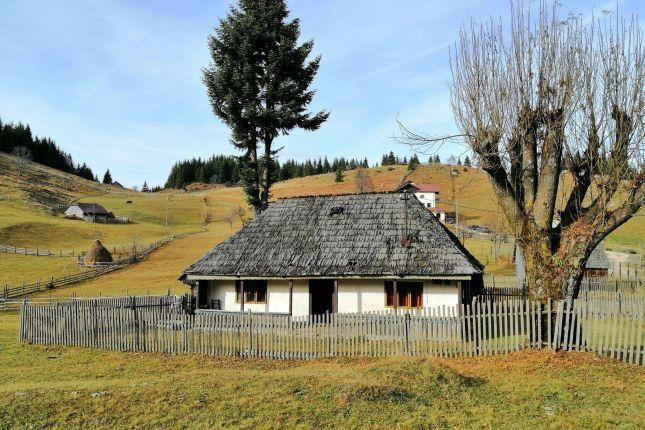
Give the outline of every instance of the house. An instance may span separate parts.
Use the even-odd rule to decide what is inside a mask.
[[[432,212],[439,218],[441,222],[445,222],[445,211],[437,209],[437,203],[439,200],[438,196],[440,192],[440,187],[436,184],[418,184],[408,181],[398,187],[394,192],[403,192],[405,191],[414,195],[423,205],[425,207]]]
[[[592,252],[586,263],[584,274],[583,276],[586,278],[603,278],[608,276],[608,272],[610,267],[610,263],[606,253],[602,245],[598,245]]]
[[[583,279],[602,278],[607,277],[610,264],[603,246],[599,244],[591,253],[587,261],[583,275]],[[519,283],[523,284],[526,278],[523,254],[519,245],[516,241],[514,256],[516,267],[516,276]]]
[[[75,217],[81,219],[91,218],[94,220],[104,220],[110,217],[110,213],[102,206],[96,203],[76,203],[69,206],[65,211],[65,216],[70,217]]]
[[[283,199],[276,202],[227,240],[216,246],[183,272],[180,279],[192,285],[199,311],[209,309],[279,313],[294,315],[323,314],[329,312],[349,313],[443,306],[456,306],[470,303],[473,296],[482,292],[483,267],[419,200],[402,193],[373,193],[330,196],[312,196]]]

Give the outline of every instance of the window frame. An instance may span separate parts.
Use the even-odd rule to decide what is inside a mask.
[[[423,304],[424,282],[420,281],[397,281],[397,293],[399,296],[399,302],[397,308],[408,309],[416,309],[423,308]],[[389,280],[384,280],[385,302],[385,308],[394,308],[393,281]],[[418,288],[418,291],[413,292],[413,288]],[[402,295],[406,295],[402,303]],[[416,301],[416,305],[412,304]]]
[[[244,280],[244,289],[245,296],[244,304],[266,304],[268,295],[267,280]],[[235,303],[241,303],[241,280],[235,280]],[[263,293],[263,300],[258,300],[258,297],[262,295],[260,294]]]

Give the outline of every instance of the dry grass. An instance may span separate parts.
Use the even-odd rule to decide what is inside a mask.
[[[121,270],[102,276],[84,283],[63,287],[36,295],[40,296],[65,297],[74,293],[80,297],[91,297],[99,295],[110,296],[157,294],[165,294],[169,291],[173,294],[183,294],[189,291],[188,287],[177,280],[182,271],[204,254],[208,250],[231,234],[240,225],[234,225],[234,229],[230,229],[228,224],[218,223],[210,231],[181,239],[171,243],[156,251],[145,260]]]
[[[19,345],[16,340],[17,313],[0,314],[0,404],[0,429],[23,428],[393,428],[642,428],[645,424],[642,407],[642,394],[645,389],[645,370],[580,353],[560,353],[529,351],[504,356],[470,359],[417,359],[411,358],[318,360],[309,362],[125,353],[72,348]]]
[[[5,244],[45,249],[86,250],[95,238],[100,239],[108,249],[130,247],[133,241],[148,243],[171,234],[200,229],[206,213],[215,222],[207,228],[219,229],[220,234],[210,242],[183,241],[168,250],[186,245],[186,256],[200,255],[231,232],[223,225],[219,225],[226,213],[236,206],[247,207],[241,188],[213,187],[199,187],[194,191],[171,190],[159,193],[138,193],[98,184],[34,164],[30,165],[24,178],[18,175],[10,158],[0,154],[0,244]],[[485,173],[477,169],[462,166],[454,182],[460,204],[460,223],[485,225],[490,215],[503,216],[497,210],[495,197]],[[391,191],[403,180],[437,183],[441,188],[441,204],[445,210],[454,210],[450,169],[447,165],[424,165],[409,173],[405,166],[386,166],[369,169],[376,191]],[[45,197],[37,195],[39,190],[57,201],[70,201],[76,199],[87,202],[98,202],[116,214],[131,218],[134,223],[127,225],[101,225],[51,216],[41,203]],[[29,258],[21,260],[0,253],[0,284],[30,282],[70,272],[70,260],[63,259],[38,262]],[[273,190],[273,198],[318,194],[339,194],[356,192],[354,172],[348,171],[345,175],[345,182],[336,183],[334,173],[294,179],[277,183]],[[642,253],[640,242],[645,235],[645,224],[635,217],[611,235],[605,242],[610,249]],[[514,270],[507,257],[493,264],[490,251],[490,242],[475,238],[466,240],[466,246],[483,262],[487,264],[486,272],[498,274],[511,274]],[[176,272],[161,285],[153,285],[154,290],[166,290],[173,287]],[[120,291],[136,287],[131,280],[123,280]],[[504,245],[503,255],[511,255],[511,245]],[[121,271],[110,276],[117,279],[127,271]],[[165,228],[166,206],[168,210],[168,232]],[[181,260],[182,264],[190,262],[189,257]]]
[[[0,429],[27,428],[367,428],[609,428],[644,428],[642,394],[645,389],[644,370],[581,353],[523,352],[507,356],[447,360],[402,358],[380,359],[342,359],[307,362],[123,353],[74,348],[26,346],[17,344],[18,314],[0,312]],[[101,203],[118,214],[131,217],[136,223],[128,226],[101,226],[49,216],[33,196],[38,189],[21,182],[17,188],[7,178],[11,178],[0,167],[0,242],[46,248],[87,248],[96,235],[109,247],[130,243],[133,236],[143,242],[165,235],[165,203],[169,196],[171,232],[192,230],[201,225],[205,204],[215,220],[205,232],[169,244],[136,265],[83,284],[52,291],[53,295],[66,296],[74,292],[80,296],[137,294],[184,293],[188,288],[176,280],[183,269],[235,230],[219,220],[226,211],[245,202],[240,188],[228,188],[143,194],[110,189],[111,193],[91,198],[94,185],[40,168],[33,180],[44,181],[47,192]],[[22,257],[0,254],[0,281],[65,272],[73,259]],[[354,192],[353,175],[347,171],[345,183],[335,184],[333,174],[296,179],[276,184],[273,197]],[[481,173],[470,168],[457,179],[457,186],[472,178],[471,187],[462,195],[463,215],[476,224],[484,212],[464,206],[491,208],[492,193]],[[444,191],[441,197],[449,201],[450,180],[442,166],[424,166],[410,175],[410,180],[439,183]],[[376,189],[393,189],[406,174],[404,167],[371,169]],[[487,257],[490,243],[473,238],[465,243],[483,262]],[[634,229],[632,220],[621,234],[643,234],[641,225]],[[503,262],[488,269],[502,274],[509,266]]]

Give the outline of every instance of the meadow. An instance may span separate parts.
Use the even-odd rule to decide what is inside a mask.
[[[590,354],[528,350],[504,356],[445,359],[390,358],[287,361],[133,353],[19,344],[17,338],[19,320],[17,312],[0,311],[0,429],[29,428],[291,428],[455,428],[474,427],[497,428],[642,428],[645,424],[642,402],[645,380],[644,368],[622,364]],[[237,206],[246,207],[240,188],[206,187],[192,191],[175,190],[144,194],[88,182],[33,164],[24,177],[18,176],[5,156],[0,156],[0,243],[48,249],[86,249],[94,238],[99,238],[110,248],[148,242],[187,230],[201,232],[168,244],[136,264],[84,283],[45,292],[37,296],[113,296],[188,292],[187,286],[177,280],[182,270],[241,226],[241,219],[226,220],[225,214]],[[0,282],[20,282],[21,278],[32,280],[75,270],[75,258],[17,256],[0,253]],[[454,186],[463,188],[459,203],[465,222],[482,225],[494,209],[491,191],[481,171],[463,168]],[[424,166],[410,173],[403,165],[370,169],[376,190],[391,190],[404,179],[441,184],[443,204],[450,208],[452,182],[444,166]],[[76,200],[97,202],[134,222],[128,225],[105,225],[69,220],[51,214],[48,207]],[[335,183],[333,174],[284,181],[275,185],[272,197],[355,192],[353,172],[346,172],[346,182]],[[475,236],[466,240],[466,246],[486,265],[489,273],[510,274],[511,243],[502,245],[501,259],[494,263],[490,255],[491,242]],[[620,235],[643,235],[631,220]],[[164,227],[168,206],[168,230]]]
[[[11,157],[0,153],[0,244],[47,250],[80,252],[88,249],[94,239],[100,239],[109,250],[126,251],[134,244],[147,244],[173,234],[201,230],[212,231],[211,239],[188,239],[172,246],[176,250],[184,244],[191,248],[184,251],[193,259],[233,232],[226,215],[238,206],[246,210],[245,218],[252,216],[240,187],[205,186],[182,190],[167,190],[155,193],[142,193],[89,181],[33,163],[28,166],[23,175],[19,173]],[[404,180],[438,184],[441,188],[439,208],[452,212],[458,205],[461,225],[486,225],[504,218],[497,208],[492,188],[484,171],[464,166],[457,166],[458,175],[451,175],[451,168],[446,165],[430,164],[409,172],[406,166],[383,166],[369,169],[375,191],[391,191]],[[46,257],[21,257],[0,253],[0,284],[19,285],[71,273],[77,270],[74,258]],[[273,199],[305,195],[356,193],[355,172],[347,171],[343,182],[336,182],[334,173],[292,179],[276,183],[272,192]],[[96,224],[70,219],[52,213],[51,208],[68,204],[75,201],[99,203],[117,215],[128,217],[132,222],[126,225]],[[501,245],[501,257],[496,262],[492,255],[490,241],[480,236],[465,239],[465,245],[486,267],[487,274],[513,274],[512,255],[513,245],[510,241]],[[641,238],[645,236],[645,226],[639,214],[609,236],[604,243],[611,251],[642,254]],[[137,287],[123,280],[120,290]],[[174,276],[166,279],[166,288],[173,288]],[[110,276],[117,283],[123,270]],[[235,218],[230,221],[239,226],[242,220]],[[568,180],[563,178],[563,188],[570,186]],[[191,262],[187,257],[181,264]],[[453,199],[453,178],[455,194]]]
[[[645,424],[642,402],[645,380],[644,368],[625,365],[583,353],[554,353],[550,351],[525,351],[504,356],[458,359],[417,359],[411,358],[315,360],[310,362],[126,353],[73,348],[20,345],[16,339],[18,316],[15,312],[0,313],[0,429],[29,428],[312,428],[466,428],[642,428]]]

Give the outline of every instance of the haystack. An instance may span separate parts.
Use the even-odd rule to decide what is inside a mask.
[[[96,263],[108,263],[113,261],[111,253],[103,246],[99,240],[95,240],[92,246],[87,253],[85,257],[85,265],[92,265]]]

